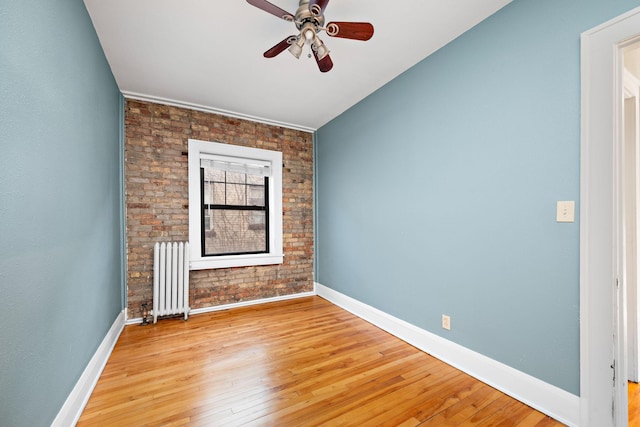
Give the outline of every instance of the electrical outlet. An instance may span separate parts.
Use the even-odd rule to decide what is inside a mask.
[[[448,330],[452,329],[451,328],[451,323],[450,316],[442,314],[442,328]]]

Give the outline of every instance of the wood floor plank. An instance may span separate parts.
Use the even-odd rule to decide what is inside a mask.
[[[478,381],[318,297],[317,296],[192,316],[186,322],[180,319],[164,319],[155,325],[125,327],[77,426],[320,426],[492,426],[505,425],[526,427],[561,425],[542,414]]]
[[[464,400],[467,396],[487,387],[486,385],[481,383],[470,377],[462,377],[463,382],[457,382],[456,387],[460,387],[459,391],[454,394],[447,392],[441,392],[418,399],[413,399],[409,406],[403,405],[399,405],[388,414],[392,416],[395,412],[395,417],[388,417],[389,422],[400,422],[408,416],[419,420],[427,425],[429,420],[434,418],[434,414],[444,414],[439,420],[439,422],[429,424],[439,426],[444,425],[448,415],[450,420],[452,415],[447,411],[452,407]],[[446,388],[452,387],[450,383],[447,383]],[[381,421],[383,417],[378,417]],[[470,407],[467,403],[466,407]]]
[[[487,385],[482,384],[479,389],[442,411],[434,414],[427,414],[428,418],[420,425],[426,427],[449,426],[457,426],[473,416],[479,411],[503,395],[503,394]]]

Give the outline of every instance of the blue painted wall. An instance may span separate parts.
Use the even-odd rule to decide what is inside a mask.
[[[0,426],[48,426],[55,417],[86,366],[122,308],[121,249],[120,120],[121,98],[82,0],[49,1],[45,0],[4,1],[0,2],[0,387]]]
[[[562,0],[517,0],[318,130],[317,135],[317,279],[320,283],[572,393],[579,394],[579,219],[567,225],[555,222],[557,200],[575,200],[579,210],[580,112],[580,33],[640,5],[640,1]],[[451,315],[452,331],[440,327],[442,313]]]

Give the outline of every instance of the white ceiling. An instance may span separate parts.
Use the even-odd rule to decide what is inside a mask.
[[[320,73],[314,59],[307,57],[308,46],[299,60],[286,51],[272,59],[263,58],[263,53],[286,37],[297,33],[294,24],[277,18],[241,0],[84,0],[118,85],[126,97],[148,100],[216,112],[309,131],[317,129],[397,76],[507,4],[512,0],[398,0],[394,1],[368,0],[332,0],[325,10],[326,21],[370,21],[376,29],[373,38],[366,42],[320,36],[330,50],[334,68],[327,73]],[[298,0],[271,0],[273,4],[294,14],[298,5]]]

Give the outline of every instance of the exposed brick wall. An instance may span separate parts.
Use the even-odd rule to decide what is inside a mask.
[[[284,264],[278,265],[190,271],[190,304],[192,308],[198,308],[311,291],[313,287],[313,215],[312,210],[313,192],[312,137],[310,133],[181,108],[131,100],[127,100],[125,118],[126,145],[125,156],[128,286],[128,313],[131,318],[141,317],[141,303],[152,304],[153,264],[153,244],[158,241],[188,241],[188,169],[187,154],[189,138],[280,151],[283,155],[283,234]]]

